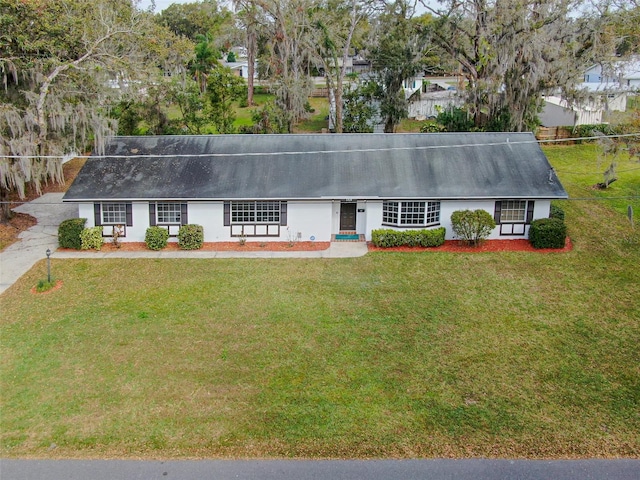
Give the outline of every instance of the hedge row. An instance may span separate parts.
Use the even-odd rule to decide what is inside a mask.
[[[372,231],[372,242],[374,246],[379,247],[386,248],[404,246],[417,247],[436,247],[444,244],[446,230],[443,226],[435,229],[427,229],[398,231],[390,229],[378,229]]]
[[[58,240],[60,247],[80,250],[93,249],[100,250],[105,239],[102,236],[103,230],[103,226],[85,228],[87,218],[75,218],[65,220],[58,226]],[[199,225],[191,224],[181,226],[178,235],[178,244],[181,249],[186,250],[192,250],[202,248],[204,239],[203,227]],[[145,242],[148,248],[152,250],[159,250],[167,246],[169,233],[166,228],[154,226],[147,229],[145,237]]]

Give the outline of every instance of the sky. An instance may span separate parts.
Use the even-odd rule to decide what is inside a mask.
[[[155,10],[156,13],[160,12],[166,8],[170,5],[174,3],[189,3],[194,0],[155,0],[156,7]],[[151,4],[151,0],[142,0],[140,3],[140,8],[147,9]]]
[[[165,9],[169,6],[174,3],[193,3],[195,0],[155,0],[155,6],[156,4],[155,12],[158,13]],[[147,9],[151,4],[151,0],[142,0],[140,3],[140,7],[143,9]]]

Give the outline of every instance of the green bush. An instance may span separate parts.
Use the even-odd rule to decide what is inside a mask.
[[[180,249],[187,250],[193,250],[202,248],[204,238],[203,231],[203,227],[200,225],[192,224],[188,224],[180,227],[178,235],[178,244]]]
[[[102,237],[103,229],[102,225],[83,229],[80,235],[81,241],[81,249],[86,250],[91,249],[100,250],[103,244],[103,235]]]
[[[452,227],[456,237],[469,244],[478,245],[489,236],[491,232],[496,226],[494,219],[486,210],[479,209],[477,210],[460,210],[453,212],[451,217]]]
[[[566,232],[566,226],[564,222],[557,218],[548,218],[535,220],[531,224],[529,232],[529,241],[534,248],[562,248],[565,246]]]
[[[166,247],[168,242],[169,233],[167,228],[160,227],[156,226],[152,226],[147,228],[145,236],[145,242],[148,248],[152,250],[160,250]]]
[[[427,229],[399,231],[391,229],[378,229],[372,231],[372,242],[376,247],[387,248],[402,246],[419,247],[436,247],[442,245],[444,242],[446,230],[443,226],[435,229]]]
[[[565,220],[565,213],[562,207],[553,203],[552,203],[550,207],[550,218],[555,218],[559,219],[563,221]]]
[[[71,218],[73,219],[68,219],[61,222],[58,228],[58,242],[60,247],[65,248],[80,250],[82,245],[80,236],[82,231],[84,230],[87,219],[85,218]]]

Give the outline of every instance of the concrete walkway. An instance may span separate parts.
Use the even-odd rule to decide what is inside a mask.
[[[51,258],[220,258],[346,258],[363,256],[368,252],[365,242],[331,242],[329,249],[316,251],[301,251],[273,252],[267,251],[247,252],[225,251],[183,251],[101,252],[73,251],[57,252],[58,245],[57,232],[59,225],[63,220],[78,217],[77,205],[71,204],[62,204],[63,193],[50,193],[14,209],[16,212],[29,214],[37,218],[38,224],[20,234],[20,241],[13,244],[0,253],[0,294],[12,285],[40,259],[46,258],[46,249],[53,251]]]
[[[53,252],[58,248],[57,232],[59,224],[65,219],[78,217],[78,210],[76,205],[61,203],[63,193],[48,193],[31,202],[26,203],[14,209],[16,212],[29,214],[37,219],[38,224],[20,234],[20,240],[0,252],[0,293],[7,289],[25,273],[39,260],[45,258],[47,249]]]

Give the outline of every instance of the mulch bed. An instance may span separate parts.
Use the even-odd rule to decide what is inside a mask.
[[[447,241],[441,247],[431,247],[427,248],[421,247],[400,247],[384,248],[376,247],[369,243],[369,251],[390,251],[413,252],[425,251],[442,252],[472,253],[506,251],[519,251],[545,253],[549,253],[566,252],[572,250],[573,246],[569,237],[566,237],[564,248],[558,249],[537,249],[533,247],[529,241],[524,239],[512,240],[488,240],[477,246],[469,246],[460,241],[455,240]]]
[[[44,291],[39,292],[37,289],[37,286],[33,286],[30,290],[31,293],[37,295],[42,295],[50,293],[60,289],[63,285],[63,281],[61,280],[57,280],[52,288],[49,289]]]
[[[369,241],[367,244],[369,251],[418,252],[424,251],[433,252],[447,252],[472,253],[506,251],[520,251],[545,253],[569,252],[573,247],[568,236],[563,249],[534,249],[528,240],[489,240],[476,247],[466,245],[459,241],[445,241],[443,246],[426,248],[422,247],[402,247],[382,248],[373,246]],[[330,247],[330,242],[313,242],[307,241],[290,243],[286,242],[247,242],[243,245],[237,242],[205,242],[200,251],[236,251],[240,252],[261,251],[314,251],[325,250]],[[121,242],[119,248],[110,242],[106,242],[103,246],[101,251],[105,252],[128,251],[150,251],[144,242]],[[175,242],[171,242],[162,251],[182,251]],[[63,251],[68,249],[58,249]]]
[[[243,245],[237,241],[233,242],[205,242],[200,251],[300,251],[311,251],[326,250],[330,244],[329,242],[313,242],[307,241],[288,243],[290,242],[247,242]],[[112,242],[107,241],[102,247],[101,251],[107,252],[124,251],[151,251],[144,242],[121,242],[117,248]],[[159,252],[168,251],[183,251],[178,246],[176,242],[171,242]]]
[[[17,241],[19,234],[37,224],[37,220],[32,216],[27,214],[14,212],[13,216],[6,225],[0,224],[0,244],[7,246]]]

